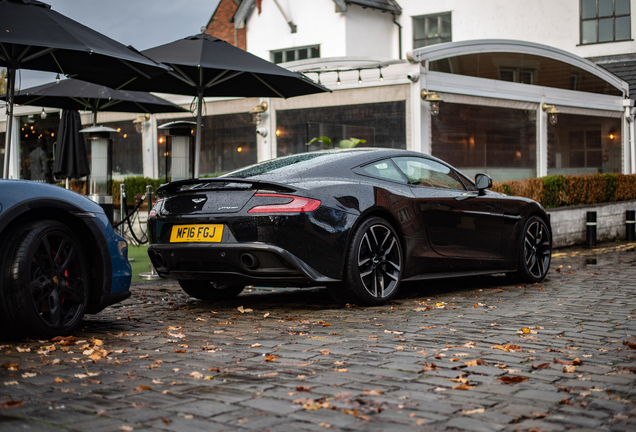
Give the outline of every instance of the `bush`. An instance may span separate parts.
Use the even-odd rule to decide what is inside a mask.
[[[511,180],[494,183],[492,190],[509,195],[530,198],[540,203],[546,208],[551,208],[572,205],[578,205],[630,200],[636,200],[636,175],[628,175],[608,173],[604,174],[584,175],[552,175],[540,178],[532,178],[521,180]]]

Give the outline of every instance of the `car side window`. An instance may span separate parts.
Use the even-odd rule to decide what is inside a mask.
[[[365,166],[362,169],[364,172],[372,176],[394,181],[398,181],[404,183],[404,178],[397,169],[393,163],[389,160],[383,160],[381,161],[375,162]]]
[[[434,161],[422,158],[410,157],[401,157],[392,159],[399,168],[406,176],[410,184],[421,186],[449,189],[465,190],[464,186],[454,171],[448,167],[444,165]]]

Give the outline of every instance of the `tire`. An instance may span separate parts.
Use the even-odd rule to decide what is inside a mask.
[[[45,220],[23,225],[14,229],[12,234],[3,239],[0,254],[0,289],[1,305],[5,323],[9,326],[8,331],[11,338],[31,337],[43,339],[69,335],[79,326],[88,302],[90,286],[88,263],[81,242],[67,226],[57,221]]]
[[[235,298],[243,291],[244,287],[243,285],[220,284],[221,283],[198,280],[178,280],[179,283],[184,292],[185,292],[192,297],[205,301],[210,302],[228,300]]]
[[[348,297],[352,302],[360,305],[371,306],[382,305],[394,297],[398,290],[404,268],[401,243],[396,230],[385,220],[379,217],[372,217],[365,221],[356,229],[349,246],[345,264],[345,281]]]
[[[541,282],[546,276],[548,272],[551,260],[552,242],[550,231],[544,221],[540,218],[536,216],[532,216],[527,221],[524,227],[518,253],[518,263],[516,277],[518,281],[534,283]]]

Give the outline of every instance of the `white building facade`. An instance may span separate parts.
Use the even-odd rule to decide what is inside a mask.
[[[636,0],[588,0],[513,2],[502,0],[444,0],[436,2],[413,0],[260,0],[241,0],[232,25],[246,29],[247,51],[306,75],[330,88],[334,92],[288,99],[207,99],[201,161],[201,175],[214,174],[275,157],[328,147],[320,140],[307,144],[315,138],[328,137],[336,148],[342,140],[361,140],[360,146],[392,147],[419,151],[440,157],[472,176],[478,171],[490,174],[495,181],[557,174],[636,173],[632,103],[629,84],[601,67],[614,62],[636,60],[636,43],[632,38]],[[155,115],[142,129],[138,174],[155,177],[168,176],[170,148],[157,126],[188,115]],[[268,102],[268,109],[257,119],[247,112],[260,102]],[[98,121],[105,124],[123,117],[105,113]],[[188,106],[191,100],[169,97],[173,101]],[[0,139],[4,128],[0,117]]]

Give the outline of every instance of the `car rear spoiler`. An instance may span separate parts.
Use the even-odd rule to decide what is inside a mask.
[[[164,197],[176,194],[207,190],[265,190],[277,192],[284,192],[288,193],[295,192],[295,189],[285,185],[274,182],[267,182],[237,178],[231,178],[206,178],[181,180],[161,185],[156,191],[157,195]]]

